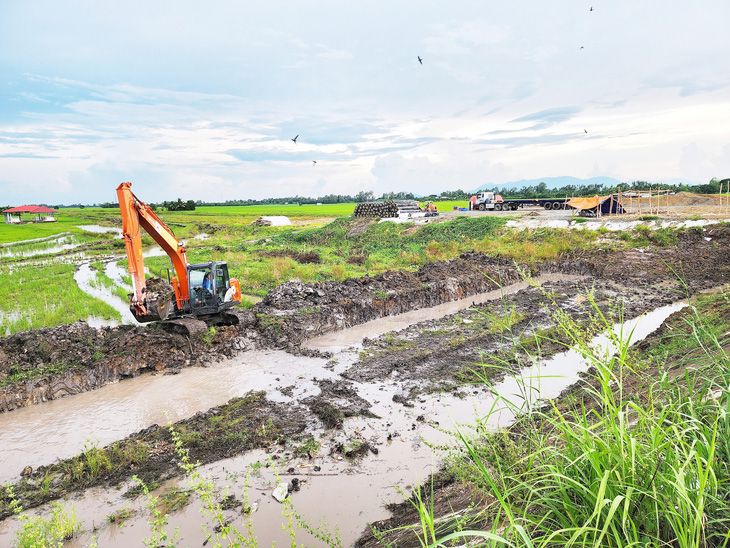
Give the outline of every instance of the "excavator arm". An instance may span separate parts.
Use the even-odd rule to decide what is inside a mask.
[[[131,300],[131,306],[137,317],[146,317],[153,312],[147,309],[146,293],[147,289],[145,278],[140,228],[145,230],[170,257],[176,275],[172,280],[178,310],[183,308],[183,302],[189,301],[188,264],[185,247],[175,237],[165,223],[160,220],[150,207],[136,197],[130,190],[131,182],[123,182],[117,188],[117,193],[123,226],[122,230],[124,238],[134,293]]]

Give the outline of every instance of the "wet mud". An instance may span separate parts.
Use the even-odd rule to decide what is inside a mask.
[[[80,393],[147,372],[174,374],[184,367],[204,365],[209,362],[257,346],[260,335],[245,322],[237,326],[217,327],[215,334],[209,337],[206,333],[193,337],[172,333],[153,327],[126,326],[94,328],[81,321],[76,323],[52,328],[43,328],[22,332],[0,339],[0,386],[0,410],[6,411]]]

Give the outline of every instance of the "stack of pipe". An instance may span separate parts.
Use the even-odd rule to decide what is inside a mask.
[[[365,202],[357,204],[354,213],[354,217],[369,217],[388,218],[397,217],[399,210],[397,205],[392,199],[384,202]]]

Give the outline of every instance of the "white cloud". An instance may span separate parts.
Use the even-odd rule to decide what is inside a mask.
[[[8,0],[0,24],[0,90],[5,100],[0,106],[0,200],[31,201],[41,192],[67,202],[110,200],[107,188],[127,178],[145,187],[145,199],[204,198],[202,189],[212,186],[237,198],[398,190],[426,193],[486,183],[564,175],[610,175],[623,180],[683,177],[698,181],[727,176],[730,166],[727,129],[730,125],[730,38],[721,24],[730,14],[728,2],[709,0],[703,9],[651,0],[639,4],[622,0],[598,7],[593,13],[569,0],[498,5],[468,0],[424,6],[421,2],[344,4],[327,0],[303,7],[274,2],[255,4],[223,1],[212,7],[186,2],[103,4],[74,5]]]

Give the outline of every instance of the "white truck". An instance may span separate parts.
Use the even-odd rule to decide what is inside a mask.
[[[482,211],[489,210],[501,210],[503,200],[501,196],[492,192],[478,192],[475,196],[476,199],[473,202],[473,209]],[[496,207],[498,203],[500,207]]]

